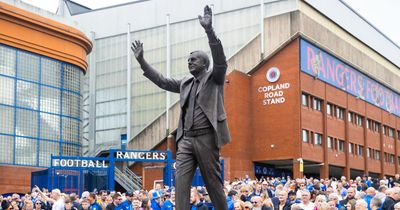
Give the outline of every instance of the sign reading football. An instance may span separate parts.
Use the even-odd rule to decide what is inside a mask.
[[[259,93],[263,94],[263,98],[262,103],[264,105],[281,104],[285,102],[284,91],[284,90],[289,88],[290,87],[290,83],[280,83],[282,84],[277,84],[264,86],[260,86],[258,89]],[[280,76],[280,72],[279,68],[275,67],[271,67],[267,72],[266,74],[266,78],[268,82],[273,83],[277,82],[279,80]]]

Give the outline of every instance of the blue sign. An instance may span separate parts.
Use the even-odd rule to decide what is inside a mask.
[[[386,87],[335,57],[305,40],[301,38],[300,45],[300,55],[301,71],[302,71],[323,81],[359,98],[398,116],[400,117],[400,95]]]

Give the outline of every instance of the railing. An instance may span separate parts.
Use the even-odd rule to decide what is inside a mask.
[[[139,186],[136,184],[127,176],[120,170],[116,167],[115,168],[115,181],[117,181],[125,190],[129,191],[133,191],[141,189],[141,186]]]
[[[143,186],[142,183],[142,178],[131,171],[128,167],[124,167],[123,169],[123,173],[132,181],[134,182],[136,186]]]

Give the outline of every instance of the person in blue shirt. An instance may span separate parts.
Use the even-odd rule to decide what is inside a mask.
[[[164,195],[166,200],[165,201],[162,206],[161,210],[173,210],[174,208],[174,203],[172,199],[172,194],[176,192],[174,192],[172,190],[171,194],[167,192]]]
[[[160,195],[159,191],[154,190],[152,193],[151,204],[151,209],[154,210],[161,210],[161,193]]]
[[[131,192],[127,192],[125,193],[126,199],[125,201],[124,201],[119,205],[114,209],[116,210],[130,210],[134,209],[132,207],[132,203],[134,196],[135,195]]]
[[[96,194],[94,193],[90,193],[88,199],[88,200],[90,204],[89,210],[102,210],[102,208],[96,201]]]
[[[228,192],[227,201],[228,210],[234,210],[234,203],[237,199],[237,194],[238,194],[235,190],[231,190]]]

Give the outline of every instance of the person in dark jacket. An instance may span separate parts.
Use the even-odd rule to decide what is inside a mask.
[[[190,195],[192,205],[191,208],[191,210],[208,210],[208,209],[207,205],[203,202],[201,200],[201,196],[200,192],[196,189],[195,188],[191,190],[191,197]]]
[[[354,197],[356,193],[355,188],[351,187],[349,189],[348,187],[347,194],[346,198],[342,200],[339,202],[341,206],[346,206],[346,205],[350,200],[354,200],[355,199]]]
[[[119,193],[115,193],[112,198],[113,198],[113,202],[109,204],[106,206],[106,210],[113,210],[121,203],[122,199],[120,194]]]
[[[385,199],[382,205],[382,210],[394,210],[394,206],[400,199],[400,188],[396,187],[397,188],[391,188],[387,189],[386,194],[388,195]]]

